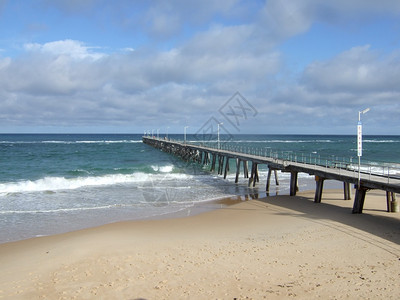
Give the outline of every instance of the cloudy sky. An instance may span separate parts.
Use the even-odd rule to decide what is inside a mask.
[[[268,0],[264,1],[212,0],[193,1],[189,0],[152,1],[140,0],[0,0],[0,132],[121,133],[142,133],[147,129],[182,133],[186,125],[189,133],[194,133],[212,123],[222,122],[225,130],[231,133],[355,134],[359,111],[371,107],[370,111],[362,116],[365,134],[400,134],[400,0]]]

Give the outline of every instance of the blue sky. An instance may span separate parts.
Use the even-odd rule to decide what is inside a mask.
[[[156,130],[181,133],[186,125],[189,133],[196,133],[208,124],[224,123],[223,128],[226,133],[307,134],[356,134],[358,112],[369,106],[372,110],[363,116],[364,134],[400,134],[400,2],[396,0],[325,0],[278,0],[256,1],[222,0],[187,1],[179,0],[166,1],[46,0],[0,0],[0,132],[56,132],[65,133],[84,132],[141,133],[145,131]]]

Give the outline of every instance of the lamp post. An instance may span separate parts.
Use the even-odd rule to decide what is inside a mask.
[[[157,129],[157,139],[159,139],[159,130],[161,129]]]
[[[185,126],[184,129],[184,144],[186,144],[186,129],[190,126]]]
[[[223,125],[222,121],[221,123],[218,123],[217,126],[217,147],[219,151],[220,148],[220,125]]]
[[[166,134],[166,138],[168,141],[168,133],[169,125],[167,128]]]
[[[357,146],[358,164],[358,189],[360,189],[360,164],[362,153],[362,129],[361,114],[363,114],[367,113],[370,109],[371,108],[367,108],[363,110],[358,112],[358,116],[357,135]]]

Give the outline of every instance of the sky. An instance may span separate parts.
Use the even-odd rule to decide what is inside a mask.
[[[400,0],[265,0],[205,0],[199,1],[183,0],[157,1],[133,0],[0,0],[0,133],[166,133],[205,133],[219,126],[222,134],[356,134],[359,112],[370,107],[370,112],[361,115],[364,134],[389,135],[400,135]]]

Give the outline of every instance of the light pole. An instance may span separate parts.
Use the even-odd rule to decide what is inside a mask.
[[[219,151],[220,148],[220,125],[223,125],[222,121],[221,123],[218,123],[217,126],[217,147]]]
[[[371,108],[367,108],[363,110],[358,112],[358,116],[357,135],[357,146],[358,164],[358,189],[360,189],[360,164],[362,153],[362,129],[361,114],[363,114],[367,113],[370,109]]]
[[[152,136],[151,136],[153,139],[154,135],[154,129],[152,129]]]
[[[166,138],[168,141],[168,133],[169,125],[167,128],[166,134]]]
[[[159,130],[161,129],[157,129],[157,139],[159,139]]]
[[[184,129],[184,144],[186,144],[186,129],[190,126],[185,126]]]

